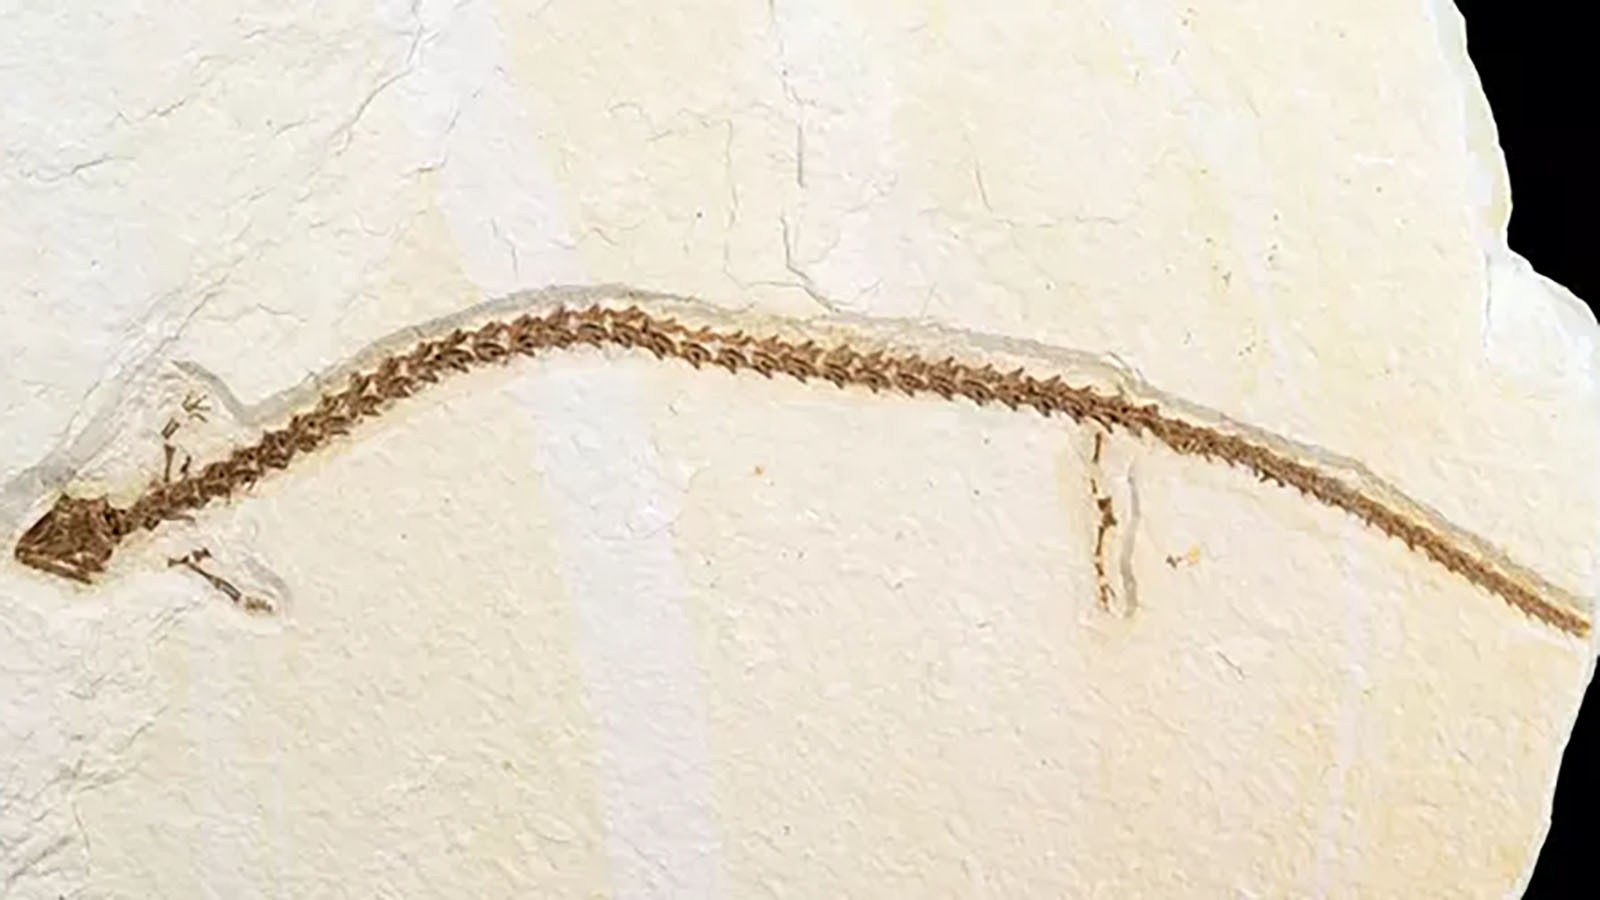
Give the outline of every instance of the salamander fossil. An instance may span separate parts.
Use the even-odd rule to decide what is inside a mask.
[[[447,375],[510,359],[583,346],[624,348],[698,368],[721,367],[733,373],[753,373],[905,395],[928,395],[1084,422],[1154,440],[1176,453],[1224,462],[1349,514],[1536,619],[1574,636],[1587,636],[1592,623],[1573,601],[1552,599],[1554,589],[1386,499],[1362,489],[1337,474],[1242,435],[1195,423],[1147,403],[1023,370],[999,371],[993,364],[891,349],[858,350],[848,342],[829,343],[687,325],[674,318],[638,308],[597,304],[566,304],[542,314],[524,313],[426,339],[350,375],[344,388],[328,392],[279,427],[213,461],[182,470],[177,477],[157,482],[127,506],[117,507],[104,497],[62,496],[16,543],[15,559],[33,568],[85,583],[102,571],[123,539],[235,494],[321,447]]]

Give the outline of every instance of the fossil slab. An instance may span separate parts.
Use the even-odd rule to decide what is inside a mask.
[[[1505,175],[1454,13],[1446,5],[1009,3],[966,11],[938,4],[687,3],[654,12],[611,1],[587,4],[279,3],[5,14],[5,216],[0,516],[15,548],[0,574],[1,874],[19,896],[370,893],[476,895],[1502,896],[1516,891],[1539,848],[1562,746],[1590,672],[1600,513],[1594,319],[1504,248]]]

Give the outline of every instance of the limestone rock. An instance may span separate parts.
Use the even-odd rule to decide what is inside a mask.
[[[593,896],[1503,896],[1517,892],[1543,838],[1557,765],[1596,655],[1590,625],[1600,566],[1596,323],[1578,301],[1506,249],[1507,179],[1449,3],[859,3],[242,2],[17,9],[0,13],[0,267],[2,271],[0,519],[18,552],[0,570],[0,873],[15,896]]]

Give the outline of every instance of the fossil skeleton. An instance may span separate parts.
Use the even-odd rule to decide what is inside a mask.
[[[423,341],[350,376],[345,388],[322,395],[315,406],[225,457],[155,484],[125,508],[102,498],[59,497],[53,507],[19,539],[14,556],[27,566],[85,583],[103,571],[122,539],[234,494],[319,448],[448,374],[546,351],[585,345],[639,349],[698,368],[718,365],[732,372],[751,372],[911,395],[931,395],[1067,418],[1155,439],[1177,453],[1226,462],[1254,474],[1259,480],[1293,489],[1321,503],[1345,511],[1529,615],[1571,635],[1587,636],[1591,622],[1569,604],[1554,602],[1514,574],[1440,530],[1356,488],[1343,479],[1248,438],[1179,419],[1157,407],[1018,369],[1006,372],[950,358],[934,360],[914,352],[860,351],[844,343],[828,345],[688,325],[632,307],[623,310],[598,304],[500,320]]]

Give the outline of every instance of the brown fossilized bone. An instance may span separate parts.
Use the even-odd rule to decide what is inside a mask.
[[[124,534],[120,514],[105,498],[81,499],[62,495],[54,506],[19,539],[14,555],[20,562],[40,570],[87,583],[93,573],[103,570]]]
[[[585,345],[638,350],[692,366],[832,383],[838,387],[963,400],[1072,420],[1155,440],[1174,452],[1238,466],[1265,482],[1293,489],[1311,499],[1346,512],[1538,620],[1574,636],[1587,636],[1592,623],[1577,603],[1533,575],[1432,524],[1403,505],[1359,487],[1350,480],[1243,435],[1192,422],[1150,404],[1019,369],[1004,371],[974,360],[936,359],[912,350],[858,350],[845,341],[822,346],[813,341],[685,325],[671,316],[595,303],[500,319],[419,342],[351,375],[343,389],[324,393],[313,406],[224,457],[154,485],[125,508],[104,500],[64,496],[17,542],[15,558],[36,569],[87,583],[104,568],[122,539],[234,494],[309,453],[447,375],[487,364]]]

